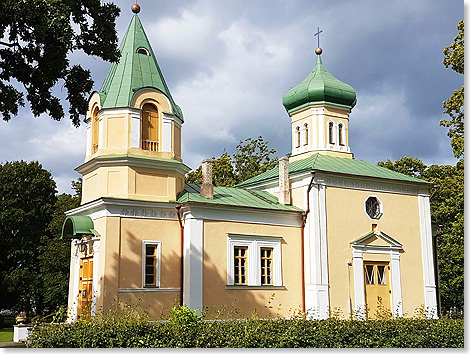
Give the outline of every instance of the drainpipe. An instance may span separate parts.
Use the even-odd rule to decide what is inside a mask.
[[[305,265],[304,242],[304,230],[307,218],[310,211],[309,202],[309,194],[313,186],[316,171],[312,171],[312,175],[310,183],[308,188],[306,197],[307,199],[307,210],[302,213],[301,237],[301,273],[302,295],[302,308],[304,315],[306,311],[305,296]]]
[[[183,306],[183,288],[184,280],[183,278],[184,274],[183,270],[184,264],[184,226],[181,219],[180,210],[182,206],[181,204],[180,204],[175,207],[177,211],[177,214],[180,227],[180,235],[181,245],[180,249],[181,255],[181,262],[180,279],[181,277],[180,291],[181,295],[180,296],[180,306]]]

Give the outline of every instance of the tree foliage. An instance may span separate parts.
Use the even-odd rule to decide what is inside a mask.
[[[269,143],[260,136],[256,139],[247,138],[245,141],[240,141],[236,148],[236,153],[231,157],[226,151],[218,158],[213,157],[213,184],[216,186],[233,186],[257,175],[275,167],[277,163],[277,159],[271,155],[276,154],[276,149],[270,149],[268,145]],[[202,183],[202,169],[200,165],[196,170],[189,173],[186,177],[186,183]]]
[[[88,96],[93,84],[90,73],[79,64],[70,65],[69,53],[79,50],[91,55],[113,62],[119,60],[118,42],[115,26],[115,20],[121,10],[112,3],[102,3],[98,0],[3,0],[0,5],[0,111],[5,121],[9,121],[12,115],[17,115],[19,106],[24,106],[24,95],[12,81],[22,85],[26,93],[26,98],[30,104],[32,113],[36,116],[46,113],[56,120],[64,118],[64,110],[58,97],[52,95],[53,88],[62,80],[67,93],[70,118],[75,126],[79,126],[79,116],[86,113]]]
[[[1,301],[0,308],[5,309],[16,309],[24,311],[30,311],[34,308],[40,308],[42,303],[41,284],[39,277],[39,264],[40,246],[42,238],[50,235],[47,230],[52,218],[56,201],[56,185],[48,171],[44,170],[38,162],[15,161],[0,165],[0,297]]]
[[[464,154],[464,85],[462,88],[454,91],[450,98],[443,102],[444,112],[450,116],[450,120],[443,119],[440,123],[441,125],[449,128],[448,135],[451,139],[451,144],[455,157],[459,158],[463,158]],[[459,74],[464,74],[464,22],[462,19],[458,24],[457,28],[459,32],[450,46],[444,48],[444,54],[445,56],[443,62],[446,67],[450,67]]]
[[[438,256],[441,302],[444,312],[451,312],[457,310],[463,310],[464,306],[464,160],[459,161],[456,166],[446,165],[435,165],[427,166],[417,158],[403,157],[393,162],[389,160],[385,162],[379,162],[378,165],[399,172],[410,175],[432,182],[439,187],[430,202],[432,221],[442,226],[442,231],[438,238]]]

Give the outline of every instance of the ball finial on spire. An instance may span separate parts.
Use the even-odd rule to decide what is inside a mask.
[[[140,11],[140,5],[136,3],[134,3],[131,7],[132,12],[136,14],[138,14]]]
[[[315,50],[315,52],[317,55],[321,55],[322,53],[322,48],[321,47],[317,47]]]

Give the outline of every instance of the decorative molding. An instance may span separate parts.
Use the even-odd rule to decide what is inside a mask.
[[[126,293],[145,292],[178,292],[182,290],[179,288],[119,288],[118,291],[118,293]]]

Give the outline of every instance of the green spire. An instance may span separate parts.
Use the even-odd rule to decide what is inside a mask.
[[[132,19],[119,49],[121,53],[121,57],[119,63],[113,63],[100,91],[99,90],[101,100],[102,108],[107,108],[130,107],[134,93],[141,88],[154,88],[162,92],[170,101],[173,113],[181,119],[183,119],[183,115],[181,109],[174,101],[167,86],[152,49],[139,18],[136,13]]]
[[[354,90],[351,86],[346,84],[335,78],[326,70],[322,63],[320,55],[317,55],[317,62],[312,72],[299,84],[287,92],[283,98],[283,105],[289,113],[298,109],[314,104],[332,103],[347,106],[353,108],[356,103],[356,94]]]

